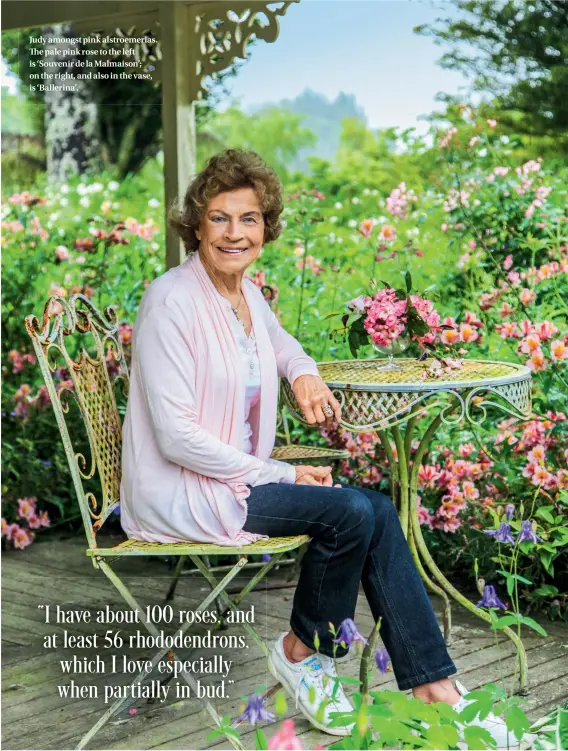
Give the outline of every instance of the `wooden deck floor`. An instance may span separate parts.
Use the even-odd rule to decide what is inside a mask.
[[[72,749],[105,710],[104,695],[96,699],[61,699],[56,685],[64,683],[59,661],[69,657],[74,650],[44,649],[43,638],[48,633],[62,633],[63,627],[45,623],[39,604],[96,610],[109,604],[115,610],[127,609],[117,592],[84,555],[85,543],[79,539],[38,543],[23,552],[6,552],[2,557],[2,746],[6,749]],[[195,698],[180,700],[172,699],[163,704],[137,700],[131,705],[138,710],[132,717],[126,708],[92,739],[90,749],[231,749],[227,740],[205,741],[213,723]],[[454,610],[454,630],[450,653],[458,668],[460,680],[472,689],[491,680],[510,687],[514,665],[512,646],[507,639],[496,644],[495,637],[483,624],[456,606]],[[527,633],[525,641],[530,669],[530,692],[527,709],[532,719],[540,717],[568,696],[568,659],[561,645],[567,641],[566,627],[547,623],[548,639]],[[263,683],[270,688],[274,683],[259,649],[247,638],[248,649],[218,651],[233,662],[229,698],[218,702],[218,713],[237,717],[242,696],[250,693]],[[162,559],[135,558],[112,565],[143,605],[162,603],[170,575]],[[256,628],[268,643],[288,627],[294,589],[280,588],[253,592],[243,604],[244,611],[254,603]],[[173,609],[191,610],[204,598],[209,587],[203,579],[192,576],[181,579]],[[288,700],[289,714],[296,722],[296,729],[307,749],[318,743],[326,746],[338,739],[313,729]],[[355,619],[365,634],[372,628],[372,619],[364,595],[360,594]],[[124,683],[120,675],[80,675],[85,686]],[[108,625],[79,624],[65,627],[70,634],[104,633]],[[354,655],[339,661],[339,674],[355,675],[358,663]],[[373,686],[396,688],[392,673],[375,677]],[[243,726],[241,737],[246,748],[254,748],[253,729]],[[155,651],[122,650],[138,660],[152,657]],[[283,569],[268,578],[268,587],[284,582]],[[75,654],[92,658],[97,651],[87,649]],[[125,626],[122,635],[133,633],[136,626]],[[235,625],[223,634],[242,633]],[[267,727],[268,736],[276,729]]]

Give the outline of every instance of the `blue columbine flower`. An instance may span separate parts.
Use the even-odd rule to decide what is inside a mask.
[[[495,587],[491,585],[485,585],[482,599],[477,603],[477,607],[499,608],[505,610],[506,610],[506,605],[501,602],[496,593]]]
[[[387,650],[383,647],[375,650],[375,661],[378,669],[382,674],[386,674],[389,660],[389,656]]]
[[[512,504],[507,504],[505,508],[505,515],[507,519],[507,520],[511,520],[514,515],[515,511],[515,506]]]
[[[501,543],[505,543],[514,544],[514,540],[511,534],[511,525],[505,522],[502,522],[497,530],[483,530],[485,534],[494,538],[497,542]]]
[[[344,642],[347,647],[350,647],[353,642],[361,642],[366,645],[367,641],[359,632],[356,625],[352,619],[348,618],[341,623],[339,634],[337,638],[333,640],[336,643]]]
[[[271,555],[269,554],[262,554],[262,559],[261,557],[262,562],[267,562],[271,560]]]
[[[40,460],[42,464],[43,465],[47,467],[52,466],[52,462],[48,460]]]
[[[264,705],[264,700],[262,696],[258,694],[253,694],[249,696],[247,705],[243,713],[237,718],[237,722],[241,722],[246,721],[253,725],[259,722],[275,722],[275,715],[267,710]]]
[[[534,531],[531,520],[524,520],[521,525],[521,529],[517,541],[520,542],[530,541],[531,542],[536,543],[541,540]]]

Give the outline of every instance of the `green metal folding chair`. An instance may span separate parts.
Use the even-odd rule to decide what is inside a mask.
[[[104,573],[131,608],[137,612],[141,623],[152,636],[159,636],[159,631],[155,624],[147,620],[145,611],[110,565],[110,560],[129,556],[188,556],[210,584],[211,591],[195,611],[205,610],[217,599],[223,607],[222,616],[212,628],[220,628],[230,611],[236,609],[247,595],[279,561],[285,553],[310,542],[307,535],[268,539],[239,548],[195,543],[160,544],[128,540],[112,547],[99,547],[97,535],[119,502],[121,447],[121,422],[116,399],[119,385],[125,397],[128,389],[128,371],[121,342],[115,307],[106,307],[102,315],[85,296],[79,294],[67,299],[57,296],[48,299],[41,322],[31,314],[25,321],[49,394],[63,442],[88,541],[87,553],[95,567]],[[231,598],[225,590],[236,575],[243,571],[250,555],[269,553],[271,557],[235,597]],[[207,555],[234,554],[239,558],[221,580],[217,580],[204,562]],[[88,439],[90,462],[77,449],[78,439],[69,416],[71,400],[77,405]],[[128,700],[117,699],[80,741],[76,749],[83,749],[89,741]],[[164,657],[172,662],[178,659],[172,649],[162,649],[152,658],[150,671],[142,670],[130,684],[135,685],[147,678]],[[240,624],[267,657],[269,649],[253,626],[246,622]],[[222,720],[209,700],[202,700],[206,710],[218,726]],[[181,676],[195,693],[197,683],[191,674],[182,671]],[[100,498],[90,489],[97,474],[100,485]],[[65,380],[57,382],[56,373],[61,366],[67,370]],[[192,625],[188,621],[177,633],[186,634]],[[239,741],[228,737],[234,748],[242,748]],[[276,685],[267,695],[271,695],[278,689]]]

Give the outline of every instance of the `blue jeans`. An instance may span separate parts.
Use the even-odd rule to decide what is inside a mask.
[[[312,538],[302,562],[301,572],[295,593],[290,623],[292,630],[305,645],[314,650],[314,633],[318,633],[321,653],[333,656],[333,637],[327,624],[332,621],[337,631],[344,618],[354,619],[360,581],[375,621],[382,617],[380,634],[390,657],[399,689],[405,690],[452,675],[457,671],[449,655],[432,607],[404,537],[395,507],[387,496],[377,491],[344,485],[340,488],[272,483],[251,488],[245,530],[274,537],[306,534]],[[344,656],[348,650],[337,644],[336,657]]]

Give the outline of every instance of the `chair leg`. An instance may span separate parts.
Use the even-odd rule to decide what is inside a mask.
[[[299,576],[301,565],[302,560],[308,549],[309,543],[305,543],[301,545],[297,552],[297,556],[294,564],[291,568],[291,570],[286,580],[288,582],[292,581]]]
[[[132,609],[138,613],[140,621],[152,636],[158,637],[161,633],[154,623],[147,620],[143,609],[123,582],[102,557],[97,557],[97,564],[114,585],[117,590]],[[232,570],[213,588],[211,592],[196,609],[196,612],[204,610],[209,606],[211,602],[221,595],[230,582],[239,572],[247,560],[246,556],[242,556]],[[83,749],[90,740],[125,703],[126,699],[117,699],[88,732],[81,739],[76,749]],[[141,671],[131,684],[132,685],[139,683],[153,672],[155,666],[165,657],[173,662],[179,660],[172,649],[162,648],[150,662],[150,669]],[[209,700],[204,700],[203,704],[205,709],[213,719],[217,727],[221,725],[222,720]],[[179,674],[197,695],[197,684],[196,679],[185,671],[180,671]],[[240,751],[244,748],[239,740],[228,736],[228,740],[234,748]],[[177,633],[182,635],[189,631],[192,624],[188,620]]]
[[[221,624],[219,628],[222,630],[226,630],[227,626],[226,622],[221,617],[221,604],[218,598],[216,598],[215,601],[216,612]],[[203,555],[203,560],[208,569],[211,569],[211,566],[209,556]]]
[[[186,556],[179,556],[172,578],[168,591],[164,600],[168,601],[172,600],[178,583]]]

